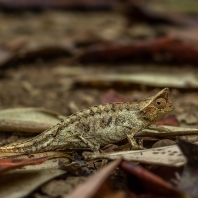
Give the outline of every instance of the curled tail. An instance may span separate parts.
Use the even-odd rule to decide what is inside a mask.
[[[7,153],[23,153],[28,154],[41,152],[49,149],[46,148],[49,146],[50,146],[54,139],[54,138],[53,134],[57,132],[57,127],[55,124],[55,126],[47,130],[35,137],[31,139],[24,142],[23,142],[16,144],[13,145],[0,147],[0,152]]]

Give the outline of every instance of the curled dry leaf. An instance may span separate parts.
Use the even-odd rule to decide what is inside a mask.
[[[0,113],[0,131],[4,131],[25,132],[31,132],[38,133],[43,131],[49,128],[58,123],[61,119],[60,120],[61,115],[59,113],[52,111],[40,108],[18,108],[14,109],[9,109],[1,110]]]

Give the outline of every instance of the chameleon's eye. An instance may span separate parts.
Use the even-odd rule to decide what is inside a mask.
[[[159,98],[155,100],[155,106],[160,109],[162,109],[166,107],[166,100],[163,98]]]

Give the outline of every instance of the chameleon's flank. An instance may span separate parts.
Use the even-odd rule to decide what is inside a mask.
[[[137,144],[133,137],[137,132],[148,127],[155,122],[171,112],[173,107],[169,97],[169,89],[165,88],[152,97],[146,99],[139,102],[129,103],[111,103],[94,106],[76,113],[66,118],[61,122],[31,139],[22,143],[8,146],[0,147],[0,152],[19,153],[23,153],[28,154],[46,151],[79,149],[97,151],[103,146],[114,143],[127,138],[133,149],[142,149],[142,146]]]

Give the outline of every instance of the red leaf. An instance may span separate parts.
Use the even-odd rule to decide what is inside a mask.
[[[127,98],[121,94],[117,92],[113,89],[110,89],[110,90],[106,92],[103,96],[101,100],[102,100],[102,103],[117,102],[130,102],[130,99]]]
[[[14,159],[9,158],[11,159],[0,159],[0,173],[2,173],[6,171],[20,167],[27,165],[31,165],[38,164],[45,162],[49,157],[39,157],[41,158],[25,159],[18,159],[18,158],[16,159],[12,158]]]
[[[177,119],[176,115],[169,115],[156,122],[154,123],[157,125],[164,125],[175,126],[179,126],[179,121]]]
[[[131,175],[131,179],[129,184],[129,188],[133,188],[134,192],[135,190],[137,194],[147,194],[163,195],[167,197],[174,197],[174,198],[183,196],[182,192],[181,192],[175,187],[169,183],[165,181],[159,177],[148,171],[142,167],[134,164],[130,162],[124,161],[122,162],[121,162],[120,166],[123,170],[129,174],[128,176],[128,180]]]
[[[179,39],[173,37],[165,36],[167,37],[158,38],[151,40],[138,41],[128,44],[119,43],[105,44],[95,45],[91,46],[82,54],[78,58],[80,62],[105,62],[130,61],[128,60],[143,62],[153,61],[156,62],[170,62],[183,63],[198,64],[198,47],[190,43],[185,42]]]

